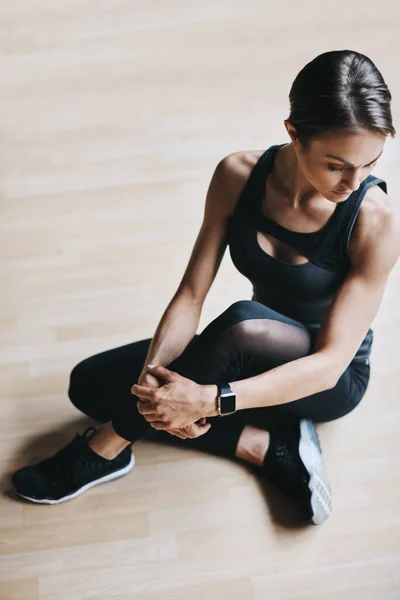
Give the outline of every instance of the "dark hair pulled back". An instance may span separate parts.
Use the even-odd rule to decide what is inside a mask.
[[[350,50],[340,50],[322,53],[305,65],[295,78],[289,93],[290,107],[290,114],[287,120],[295,127],[299,140],[303,146],[307,148],[311,139],[333,131],[352,131],[357,132],[363,129],[379,134],[393,137],[397,134],[393,124],[390,104],[392,97],[382,75],[375,65],[366,55]]]

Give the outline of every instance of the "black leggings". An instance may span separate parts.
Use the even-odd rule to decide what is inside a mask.
[[[367,389],[370,372],[370,364],[353,361],[342,375],[335,387],[282,405],[239,411],[233,415],[225,417],[211,417],[206,420],[213,424],[207,433],[195,439],[181,439],[166,432],[153,429],[136,408],[137,398],[131,392],[131,386],[136,383],[143,368],[151,340],[148,338],[89,357],[74,367],[70,376],[69,396],[73,404],[84,413],[103,423],[111,420],[115,431],[122,437],[133,442],[141,438],[151,438],[226,456],[234,456],[239,437],[246,423],[269,429],[275,425],[305,418],[318,422],[334,420],[347,414],[357,406]],[[196,334],[179,357],[166,366],[170,369],[201,384],[230,382],[255,376],[279,365],[295,360],[312,352],[315,335],[302,324],[254,300],[243,300],[234,303],[206,327],[200,335]]]

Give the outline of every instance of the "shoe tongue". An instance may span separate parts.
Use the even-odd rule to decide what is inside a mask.
[[[93,427],[89,427],[81,434],[77,433],[75,437],[65,447],[61,449],[57,452],[60,462],[67,464],[69,464],[73,457],[82,453],[86,447],[89,448],[88,443],[91,438],[96,434],[97,429]]]

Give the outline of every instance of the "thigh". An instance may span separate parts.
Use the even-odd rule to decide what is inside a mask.
[[[310,337],[310,333],[304,324],[272,309],[266,305],[254,300],[241,300],[234,303],[230,306],[207,326],[200,335],[205,340],[210,337],[215,338],[224,333],[230,327],[240,322],[255,319],[268,319],[288,324],[301,329]]]
[[[249,377],[258,373],[252,371],[257,369],[261,372],[309,353],[311,346],[310,332],[303,324],[280,313],[259,302],[251,300],[242,300],[234,303],[205,327],[201,334],[194,339],[191,350],[182,354],[169,368],[201,384],[215,383],[228,380],[232,381]]]

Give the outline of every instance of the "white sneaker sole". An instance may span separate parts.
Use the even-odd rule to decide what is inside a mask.
[[[134,466],[135,462],[134,454],[132,454],[129,464],[125,467],[121,469],[91,482],[83,486],[74,492],[62,498],[56,500],[52,499],[38,499],[27,496],[20,494],[16,489],[15,491],[22,497],[26,499],[35,503],[48,504],[58,504],[69,500],[76,497],[84,492],[89,489],[99,484],[108,482],[123,476],[132,470]]]
[[[312,512],[311,520],[313,524],[319,525],[327,519],[332,509],[332,495],[323,463],[321,449],[317,433],[314,425],[312,421],[307,419],[300,420],[300,434],[299,453],[302,461],[310,476],[309,487],[311,495],[310,500]]]

